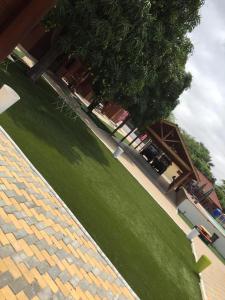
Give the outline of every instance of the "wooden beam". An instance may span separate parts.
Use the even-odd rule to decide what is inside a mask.
[[[180,143],[180,144],[182,143],[178,140],[171,140],[165,139],[164,142],[169,142],[176,143]]]
[[[169,133],[166,134],[163,138],[164,141],[173,133],[174,129],[173,127],[169,132]]]
[[[163,123],[161,121],[160,124],[161,138],[163,139],[164,132],[163,131]]]
[[[177,163],[180,168],[183,169],[183,168],[188,171],[191,171],[191,169],[176,153],[163,141],[153,129],[149,127],[148,130],[154,139],[161,145],[163,149],[161,149],[167,153],[173,161]]]
[[[184,173],[182,174],[173,181],[170,185],[168,191],[169,193],[173,188],[177,188],[177,187],[182,185],[187,179],[191,174],[191,172],[186,172],[188,173]]]

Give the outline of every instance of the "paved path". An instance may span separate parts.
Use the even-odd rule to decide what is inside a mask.
[[[204,299],[213,300],[225,300],[225,266],[215,255],[199,238],[195,238],[193,242],[193,247],[197,258],[204,254],[208,256],[212,262],[212,265],[201,274],[201,286],[203,297]],[[170,201],[169,196],[164,193],[157,184],[157,182],[154,178],[150,180],[148,176],[141,169],[131,157],[125,153],[118,159],[123,165],[136,179],[149,193],[174,221],[186,234],[191,231],[188,226],[180,217],[177,213],[177,210],[173,203]],[[106,146],[112,153],[117,145],[115,141],[106,133],[97,127],[88,117],[85,113],[81,112],[80,115],[83,120],[87,125]]]
[[[58,196],[24,156],[0,127],[0,300],[8,300],[21,299],[26,300],[65,299],[88,300],[113,299],[124,300],[139,299],[88,234],[79,222],[69,210]]]

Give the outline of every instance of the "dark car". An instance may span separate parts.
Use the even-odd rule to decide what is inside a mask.
[[[172,162],[164,153],[163,155],[159,157],[155,157],[152,162],[151,164],[154,169],[161,175],[163,174],[172,163]]]
[[[141,154],[145,157],[148,162],[151,162],[159,153],[158,149],[153,145],[151,145],[143,149],[140,153]]]

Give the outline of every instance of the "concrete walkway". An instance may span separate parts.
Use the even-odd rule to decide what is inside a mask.
[[[212,262],[211,266],[200,274],[201,280],[201,285],[202,295],[204,300],[225,300],[225,266],[217,257],[199,238],[195,238],[192,244],[193,246],[194,253],[197,259],[204,254],[208,256]],[[146,174],[136,163],[129,154],[124,153],[119,159],[121,163],[136,179],[155,200],[184,232],[186,234],[191,231],[188,226],[181,218],[177,213],[177,209],[171,200],[171,195],[166,195],[157,183],[157,178],[152,180]],[[108,134],[97,127],[93,122],[82,110],[79,114],[81,118],[91,130],[105,145],[112,153],[116,149],[117,145],[116,141]]]

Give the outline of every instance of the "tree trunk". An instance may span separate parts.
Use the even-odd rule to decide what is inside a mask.
[[[63,51],[62,47],[54,45],[53,45],[45,55],[28,71],[27,74],[30,78],[34,82],[38,80],[41,76],[50,66],[55,60],[59,55],[63,53]]]
[[[122,123],[118,126],[117,126],[113,132],[110,134],[113,135],[121,128],[127,123],[130,118],[130,116],[126,117],[128,118],[125,118],[124,122],[123,120]]]
[[[98,99],[94,99],[90,104],[88,107],[88,113],[92,113],[95,108],[99,105],[99,100]]]
[[[133,129],[131,129],[128,133],[128,134],[123,137],[120,141],[121,144],[130,134],[136,130],[136,128]]]

